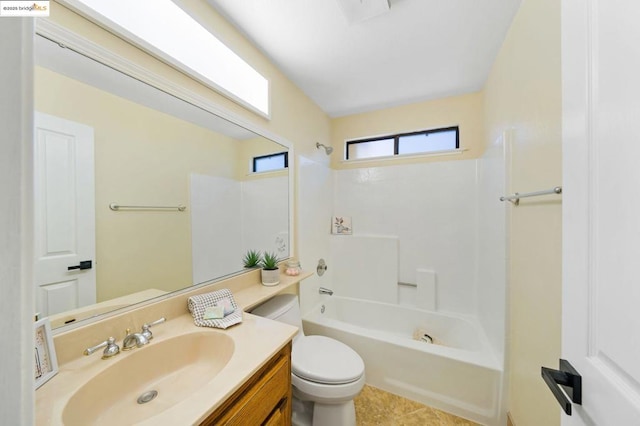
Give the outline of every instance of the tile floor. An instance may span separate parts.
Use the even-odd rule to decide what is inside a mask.
[[[421,426],[478,426],[478,424],[427,406],[384,391],[371,386],[365,385],[364,390],[354,399],[356,412],[357,426],[408,426],[412,425]]]

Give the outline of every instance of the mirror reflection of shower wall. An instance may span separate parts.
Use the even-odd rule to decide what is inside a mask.
[[[135,81],[121,82],[123,75],[38,37],[37,44],[54,50],[47,59],[37,60],[35,71],[35,105],[37,111],[89,126],[94,130],[95,155],[96,289],[96,303],[107,306],[103,309],[86,310],[92,314],[110,310],[107,301],[118,300],[111,308],[116,308],[143,299],[214,279],[242,270],[241,257],[248,248],[277,252],[280,258],[289,257],[288,170],[259,174],[250,173],[251,160],[255,156],[285,151],[284,147],[203,111]],[[149,209],[112,211],[109,203],[137,206],[187,206],[186,211]],[[69,60],[58,68],[56,55],[75,55],[84,69],[72,68]],[[143,105],[130,99],[142,100]]]

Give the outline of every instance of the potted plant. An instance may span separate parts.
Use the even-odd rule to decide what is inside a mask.
[[[260,251],[252,250],[248,250],[242,260],[245,268],[253,268],[259,266],[261,259],[261,253]]]
[[[261,274],[262,284],[266,286],[274,286],[279,284],[279,279],[280,271],[279,271],[277,255],[274,253],[269,252],[265,252],[263,257],[261,261],[261,268],[262,266]]]

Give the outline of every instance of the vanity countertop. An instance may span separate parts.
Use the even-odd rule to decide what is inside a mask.
[[[144,347],[121,353],[111,359],[101,360],[101,350],[92,355],[75,357],[60,364],[58,374],[36,390],[36,425],[62,425],[65,406],[75,393],[92,378],[97,376],[111,366],[137,353],[141,353],[159,342],[190,333],[223,333],[233,340],[234,352],[225,367],[211,379],[203,378],[199,388],[188,397],[164,410],[158,403],[153,409],[138,405],[133,400],[130,405],[132,410],[152,409],[150,416],[138,424],[197,424],[203,420],[227,399],[274,355],[288,343],[297,332],[296,327],[252,315],[244,311],[242,323],[225,330],[195,326],[192,317],[187,311],[153,328],[154,339]],[[237,304],[245,311],[249,310],[278,293],[290,289],[312,273],[304,273],[293,278],[282,274],[279,286],[267,287],[260,284],[244,286],[233,291]],[[105,389],[105,392],[115,392],[128,377],[113,377],[108,387],[112,384],[115,390]],[[57,350],[60,343],[74,343],[79,337],[68,336],[56,342]],[[148,358],[149,367],[154,368],[153,363],[163,363],[162,355]],[[91,346],[96,341],[85,341],[85,347]],[[86,334],[78,330],[77,334],[86,340]],[[180,387],[179,376],[174,385]],[[93,334],[98,325],[92,324]],[[110,327],[105,324],[105,334]],[[74,334],[74,329],[67,334]],[[96,419],[98,425],[101,419]]]

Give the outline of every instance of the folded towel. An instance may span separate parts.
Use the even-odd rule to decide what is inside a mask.
[[[212,327],[225,329],[242,321],[242,312],[237,305],[230,290],[226,289],[222,289],[213,292],[192,296],[188,298],[188,308],[194,319],[195,325],[203,327]],[[208,307],[219,306],[224,307],[224,317],[219,319],[205,319],[203,318]]]
[[[216,302],[215,306],[223,308],[223,316],[227,316],[235,311],[235,308],[229,297],[223,297],[220,301]]]

